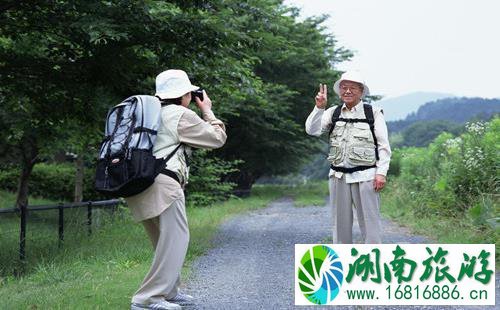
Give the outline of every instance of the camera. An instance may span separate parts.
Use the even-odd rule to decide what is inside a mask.
[[[196,103],[195,97],[198,97],[202,102],[204,98],[203,97],[203,90],[202,88],[198,88],[200,89],[191,92],[192,97],[191,100],[192,102]]]

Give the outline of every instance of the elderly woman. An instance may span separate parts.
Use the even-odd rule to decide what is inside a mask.
[[[157,138],[154,146],[153,153],[157,158],[171,156],[161,174],[157,176],[153,185],[141,193],[126,199],[135,220],[142,222],[155,250],[155,254],[150,270],[132,299],[131,309],[181,309],[180,305],[192,303],[193,297],[179,291],[181,269],[186,255],[189,239],[189,233],[185,207],[185,200],[183,189],[188,180],[189,174],[188,158],[192,147],[212,149],[222,147],[226,140],[225,127],[223,123],[215,117],[211,110],[212,102],[204,90],[202,99],[195,97],[196,103],[202,112],[203,120],[195,112],[189,109],[189,105],[192,100],[192,92],[200,88],[192,85],[186,73],[181,70],[168,70],[159,74],[156,79],[156,96],[162,101],[161,118]]]

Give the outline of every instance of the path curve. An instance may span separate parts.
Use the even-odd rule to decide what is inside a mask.
[[[318,309],[318,307],[294,307],[294,243],[330,243],[332,239],[332,224],[331,209],[327,207],[294,207],[292,200],[284,198],[272,203],[266,208],[233,218],[222,225],[213,244],[217,246],[195,261],[191,278],[186,285],[186,291],[197,298],[196,304],[188,309]],[[383,243],[431,243],[426,237],[413,235],[405,229],[384,218],[383,223],[384,231]],[[450,306],[446,307],[416,306],[395,307],[383,306],[338,306],[334,309],[495,309],[495,307],[464,307]],[[360,231],[355,221],[354,236],[355,243],[360,243]],[[499,296],[500,280],[497,272],[496,283],[496,304],[499,305]]]

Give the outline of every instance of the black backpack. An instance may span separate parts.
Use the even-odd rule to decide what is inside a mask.
[[[153,154],[153,147],[155,142],[160,121],[161,109],[161,104],[158,98],[151,96],[133,96],[126,99],[121,103],[109,110],[106,121],[105,137],[101,144],[95,178],[95,189],[99,192],[112,197],[127,197],[135,195],[143,191],[153,184],[154,180],[164,167],[166,163],[178,149],[178,147],[165,158],[155,158]]]

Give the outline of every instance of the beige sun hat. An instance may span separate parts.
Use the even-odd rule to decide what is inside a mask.
[[[156,91],[155,95],[163,99],[169,99],[178,98],[189,92],[199,89],[199,87],[191,84],[187,74],[183,70],[171,69],[161,72],[156,78]]]
[[[347,71],[342,74],[340,79],[335,82],[333,88],[336,94],[337,93],[340,97],[340,83],[345,80],[346,81],[350,81],[359,83],[363,85],[363,92],[362,97],[368,96],[369,94],[369,89],[359,71]]]

